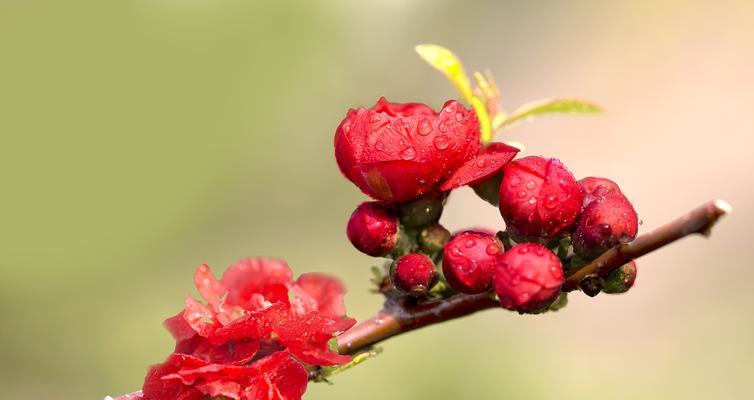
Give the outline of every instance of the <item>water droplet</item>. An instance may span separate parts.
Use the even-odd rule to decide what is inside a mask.
[[[476,241],[472,239],[470,239],[465,242],[465,247],[470,248],[476,245]]]
[[[426,119],[420,121],[418,127],[418,133],[423,136],[425,136],[432,132],[432,127],[431,123],[427,120]]]
[[[370,116],[369,121],[370,123],[375,124],[379,123],[382,120],[380,115],[376,114],[374,114]]]
[[[524,254],[528,253],[529,249],[528,246],[520,246],[518,250],[519,250],[519,253]]]
[[[544,256],[545,253],[544,252],[541,248],[538,248],[536,251],[536,255],[542,257],[540,256]]]
[[[459,112],[458,111],[455,115],[455,117],[456,121],[460,122],[463,121],[463,114]]]
[[[532,205],[536,204],[537,200],[535,197],[533,197],[528,200],[528,203]]]
[[[519,191],[517,195],[522,198],[526,197],[527,196],[527,192],[525,191]]]
[[[486,250],[487,254],[492,255],[499,253],[499,248],[496,244],[492,243],[490,243],[486,248]]]
[[[440,122],[438,125],[438,127],[439,131],[444,133],[447,132],[447,124],[446,126],[445,122]]]
[[[549,209],[553,209],[557,207],[558,203],[558,199],[557,195],[553,194],[549,194],[545,196],[544,202],[543,204],[545,208]]]
[[[447,136],[441,135],[434,137],[433,143],[434,147],[438,149],[439,150],[444,150],[448,148],[450,144],[449,140],[448,140]]]
[[[410,147],[405,148],[400,154],[401,158],[405,160],[411,160],[415,158],[416,156],[416,152],[414,148],[410,146]]]
[[[477,167],[480,167],[478,168],[484,167],[485,163],[485,160],[483,158],[479,157],[476,162]]]
[[[345,133],[349,133],[351,129],[351,125],[350,123],[346,123],[343,125],[343,129]]]
[[[531,190],[533,190],[536,186],[535,182],[530,180],[526,183],[526,187]]]
[[[520,180],[518,177],[514,176],[510,179],[510,186],[515,187],[519,185],[520,184]]]

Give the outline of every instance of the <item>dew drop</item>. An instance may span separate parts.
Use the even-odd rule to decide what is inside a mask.
[[[460,122],[463,121],[463,114],[459,112],[458,111],[455,115],[455,117],[456,121]]]
[[[518,197],[519,197],[523,198],[527,196],[527,192],[525,191],[522,191],[518,192]]]
[[[470,248],[476,245],[476,241],[472,239],[470,239],[465,242],[465,246],[466,248]]]
[[[520,180],[518,177],[514,176],[515,177],[512,177],[510,181],[509,180],[510,186],[515,187],[519,185],[520,184]]]
[[[418,127],[418,133],[423,136],[425,136],[431,133],[432,129],[432,125],[429,121],[425,119],[420,121]]]
[[[447,124],[446,126],[445,122],[440,122],[438,125],[438,127],[439,131],[444,133],[447,132]]]
[[[519,253],[524,254],[528,253],[529,250],[527,246],[520,246],[519,249]]]
[[[499,253],[499,248],[496,244],[492,243],[490,243],[486,248],[486,250],[487,254],[492,255]]]
[[[447,136],[441,135],[440,136],[436,136],[433,141],[433,146],[439,150],[444,150],[448,148],[450,144],[448,139]]]
[[[556,194],[549,194],[545,196],[544,202],[543,204],[545,208],[549,209],[553,209],[557,207],[558,203],[558,198]]]
[[[400,154],[401,158],[405,160],[411,160],[415,158],[416,156],[416,152],[414,148],[410,146],[410,147],[405,148]]]
[[[526,187],[531,190],[533,190],[536,186],[535,182],[530,180],[526,183]]]
[[[532,205],[536,204],[537,200],[535,197],[533,197],[528,200],[528,203]]]

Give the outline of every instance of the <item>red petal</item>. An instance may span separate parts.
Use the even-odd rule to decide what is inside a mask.
[[[215,317],[214,311],[208,306],[199,302],[191,296],[186,296],[186,307],[183,313],[183,317],[188,324],[200,335],[206,337],[210,336],[215,330],[221,326],[214,317]]]
[[[247,313],[246,315],[216,330],[210,338],[213,343],[220,344],[225,343],[230,340],[243,339],[264,339],[269,338],[273,331],[291,315],[287,304],[283,303],[276,303],[266,309]]]
[[[208,265],[202,264],[197,269],[194,276],[194,283],[201,297],[211,305],[215,307],[219,306],[222,300],[222,296],[227,292],[226,288],[216,280],[215,276],[212,273]]]
[[[516,156],[520,149],[501,143],[492,143],[485,148],[475,157],[467,161],[451,175],[451,177],[442,185],[441,190],[446,191],[454,189],[461,186],[475,183],[491,176],[498,172]]]
[[[182,368],[196,368],[207,364],[203,361],[186,355],[175,354],[171,354],[164,363],[155,365],[149,368],[142,390],[143,394],[143,399],[148,400],[180,399],[191,400],[200,400],[203,396],[199,391],[191,387],[186,386],[180,382],[176,381],[168,381],[161,378],[180,370]]]
[[[287,351],[281,351],[258,361],[250,366],[261,372],[254,377],[246,392],[247,399],[252,400],[299,400],[305,391],[308,380],[308,373],[302,364],[294,360]]]
[[[184,318],[184,312],[182,311],[176,315],[165,320],[163,324],[165,327],[171,334],[177,342],[178,342],[190,339],[196,335],[196,331],[188,324]]]
[[[262,306],[257,295],[262,295],[267,302],[288,302],[288,288],[291,283],[292,273],[287,264],[282,260],[263,258],[249,258],[240,261],[226,270],[221,281],[228,290],[226,303],[230,305],[237,305],[249,310],[257,310]]]
[[[231,399],[237,400],[241,400],[243,388],[239,383],[227,381],[214,381],[200,384],[195,386],[199,391],[213,398],[220,396]]]
[[[294,301],[292,308],[299,314],[314,311],[323,316],[334,319],[339,318],[345,315],[345,307],[343,303],[343,296],[345,292],[345,288],[341,282],[335,278],[323,274],[313,273],[308,273],[300,276],[293,287]]]

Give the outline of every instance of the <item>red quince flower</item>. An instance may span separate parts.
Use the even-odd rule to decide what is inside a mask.
[[[334,142],[336,159],[342,173],[366,194],[378,200],[401,202],[412,200],[439,187],[460,167],[480,152],[480,136],[479,125],[475,112],[467,109],[459,102],[452,100],[445,103],[440,112],[436,112],[427,105],[416,103],[401,104],[388,102],[385,98],[380,98],[373,108],[351,109],[336,130]]]
[[[184,311],[165,321],[165,325],[177,341],[175,350],[164,363],[152,367],[147,375],[141,395],[131,399],[154,400],[197,400],[219,396],[235,400],[283,400],[300,399],[306,387],[308,376],[304,363],[323,366],[340,364],[350,361],[350,357],[339,354],[329,348],[328,343],[337,333],[347,330],[356,322],[346,316],[342,299],[345,289],[339,281],[322,274],[303,274],[294,283],[290,269],[284,261],[264,258],[249,258],[230,266],[219,282],[205,264],[197,268],[194,279],[198,292],[206,304],[188,296]]]
[[[502,307],[522,313],[537,313],[543,311],[558,298],[564,280],[561,262],[552,251],[537,243],[524,243],[514,246],[499,257],[493,276],[493,287],[500,301]]]
[[[382,202],[363,202],[354,211],[349,219],[347,226],[347,236],[356,249],[365,254],[375,257],[383,256],[390,253],[397,244],[399,236],[399,217],[397,211],[392,208],[389,204]]]
[[[469,294],[485,292],[490,288],[494,269],[497,264],[497,260],[503,252],[502,245],[493,234],[470,231],[466,231],[457,235],[449,242],[445,246],[442,265],[444,277],[450,286],[456,291]]]

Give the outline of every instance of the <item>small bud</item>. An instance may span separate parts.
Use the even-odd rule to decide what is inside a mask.
[[[579,183],[584,193],[583,207],[587,207],[591,202],[605,196],[610,193],[622,193],[618,185],[613,181],[606,178],[596,177],[587,177],[580,180]]]
[[[585,208],[577,223],[572,238],[575,253],[590,261],[604,252],[620,243],[629,242],[635,238],[638,230],[638,216],[630,202],[620,193],[612,192],[594,201]]]
[[[429,225],[438,221],[442,213],[444,204],[445,196],[439,193],[432,193],[409,203],[405,204],[400,208],[401,217],[401,221],[407,228],[416,228]]]
[[[599,294],[602,290],[604,286],[604,279],[596,275],[589,275],[580,281],[579,286],[582,291],[589,297],[594,297]]]
[[[349,220],[347,226],[347,236],[354,246],[360,251],[368,255],[376,257],[383,256],[390,253],[397,243],[399,235],[398,229],[398,217],[396,212],[385,203],[377,202],[364,202],[356,208]]]
[[[434,264],[428,256],[418,253],[413,253],[400,257],[393,265],[391,276],[394,284],[399,290],[416,296],[425,295],[437,281],[438,279]]]
[[[634,284],[637,274],[637,269],[635,261],[630,261],[630,262],[610,272],[605,279],[603,291],[609,294],[618,294],[627,292]]]
[[[443,256],[443,274],[449,285],[456,291],[469,294],[486,292],[491,286],[492,275],[498,259],[503,252],[501,244],[494,235],[479,232],[467,231],[459,234],[446,244]]]
[[[424,228],[419,235],[419,244],[424,251],[431,254],[436,253],[442,250],[447,242],[450,240],[451,236],[450,232],[440,224],[436,223]]]
[[[503,308],[518,311],[522,313],[537,313],[542,311],[552,304],[559,296],[561,286],[564,281],[561,262],[550,250],[540,244],[532,243],[524,243],[515,246],[505,253],[499,258],[493,274],[493,286]]]
[[[504,168],[500,192],[499,207],[506,224],[506,229],[515,237],[523,238],[529,241],[548,241],[568,231],[573,227],[582,208],[583,195],[580,187],[573,176],[559,160],[532,156],[513,161]]]

